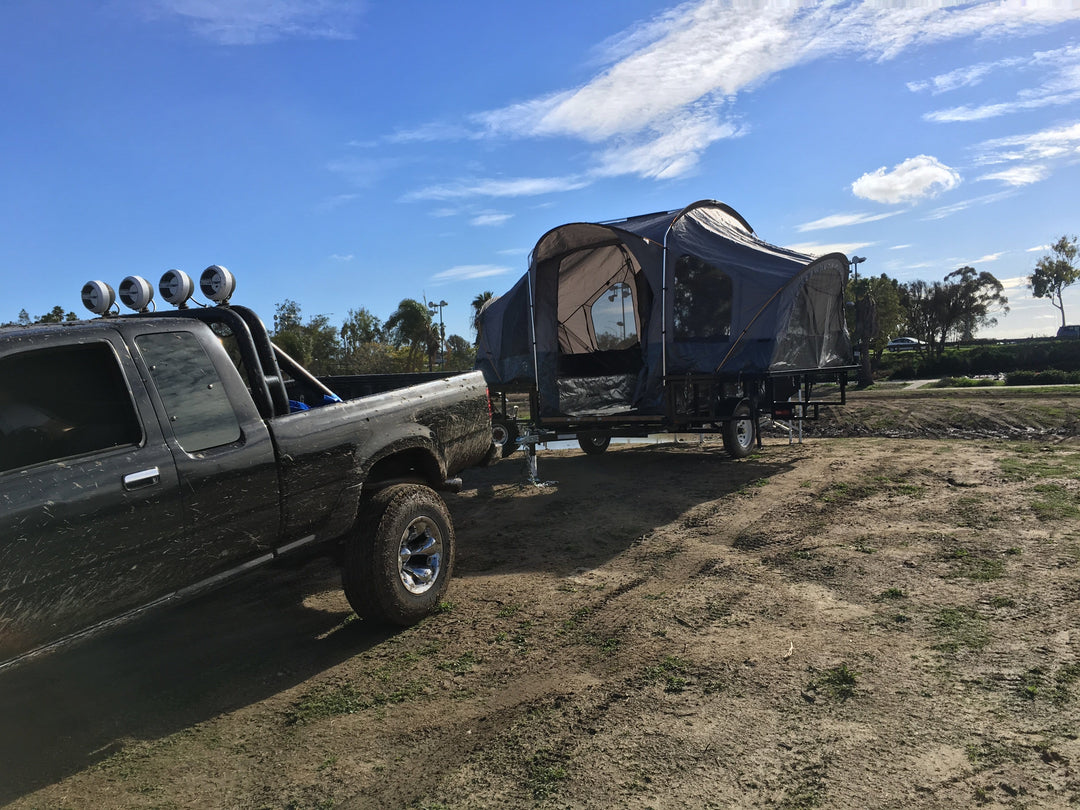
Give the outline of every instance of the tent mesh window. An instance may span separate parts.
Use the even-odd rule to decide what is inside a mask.
[[[729,341],[731,332],[733,287],[731,277],[719,269],[696,257],[684,254],[677,260],[674,273],[674,333],[676,341],[709,341],[714,342]]]
[[[636,309],[631,285],[621,281],[612,285],[592,304],[591,313],[597,346],[601,350],[624,349],[634,345],[638,340],[635,318]]]

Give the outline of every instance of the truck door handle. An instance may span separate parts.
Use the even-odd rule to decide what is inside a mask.
[[[160,482],[160,473],[158,467],[154,467],[141,471],[128,474],[123,477],[123,485],[126,490],[132,490],[154,485]]]

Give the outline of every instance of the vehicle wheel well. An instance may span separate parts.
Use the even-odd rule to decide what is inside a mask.
[[[423,483],[436,488],[441,484],[442,478],[439,464],[433,455],[424,449],[414,448],[391,454],[377,461],[372,467],[365,478],[365,490],[381,488],[390,484],[408,482]]]

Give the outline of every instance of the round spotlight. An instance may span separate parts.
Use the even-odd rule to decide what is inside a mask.
[[[159,282],[159,291],[166,302],[180,308],[185,308],[187,300],[191,297],[194,291],[194,282],[185,272],[175,269],[170,269],[163,274]]]
[[[103,315],[108,312],[115,303],[116,295],[112,287],[105,282],[94,280],[86,283],[82,289],[81,299],[85,307],[97,315]]]
[[[222,266],[218,265],[213,265],[204,270],[200,279],[200,288],[203,294],[211,300],[221,303],[227,302],[235,290],[235,279],[232,273]]]
[[[119,284],[118,294],[121,301],[124,305],[138,312],[145,312],[153,298],[153,289],[151,285],[145,278],[138,276],[128,276]]]

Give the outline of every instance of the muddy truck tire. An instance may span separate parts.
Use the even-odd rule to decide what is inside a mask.
[[[440,496],[427,486],[400,483],[373,494],[362,506],[351,536],[346,541],[342,569],[343,588],[349,603],[361,618],[375,623],[393,626],[410,626],[433,612],[446,593],[452,572],[455,547],[455,537],[448,510]]]

